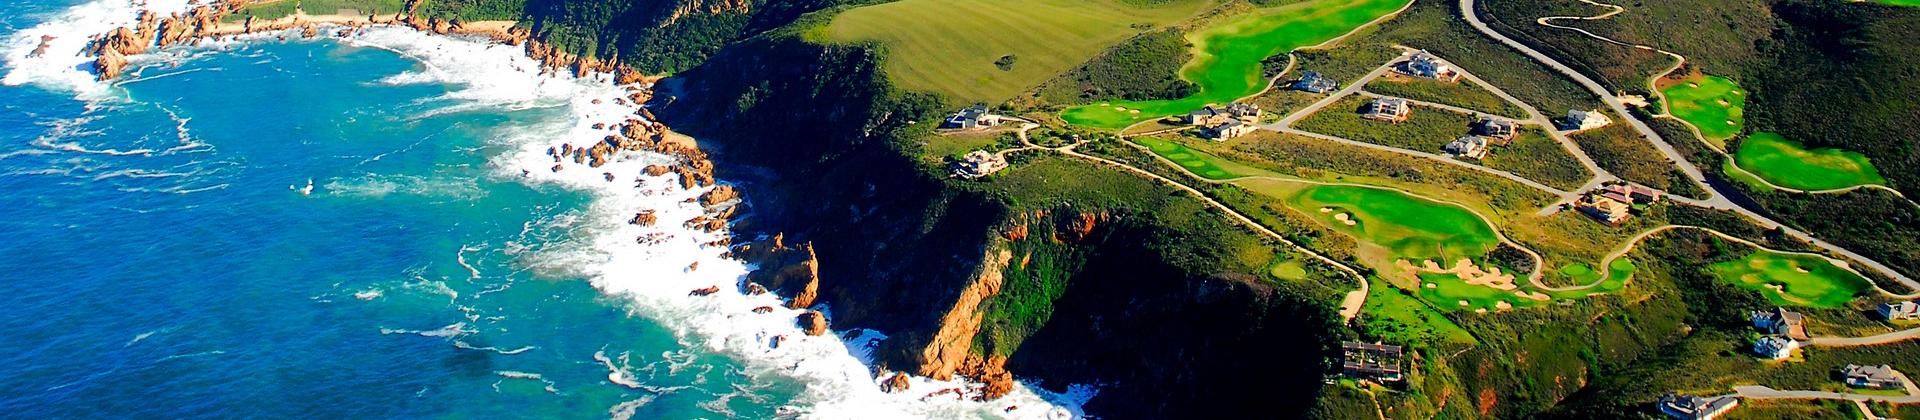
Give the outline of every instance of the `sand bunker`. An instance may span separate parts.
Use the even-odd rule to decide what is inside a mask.
[[[1509,310],[1513,308],[1513,305],[1503,300],[1501,301],[1496,301],[1495,308],[1499,310]]]
[[[1324,213],[1328,213],[1333,211],[1333,209],[1328,207],[1323,207],[1319,209],[1319,212]]]
[[[1701,86],[1696,82],[1690,82],[1686,84],[1688,85],[1687,86],[1691,88],[1698,88]]]
[[[1731,104],[1732,103],[1728,100],[1723,98],[1721,99],[1717,99],[1716,101],[1719,105],[1724,106],[1730,106]]]
[[[1341,213],[1335,215],[1334,218],[1338,221],[1348,226],[1353,226],[1357,225],[1357,221],[1352,218],[1350,213]]]

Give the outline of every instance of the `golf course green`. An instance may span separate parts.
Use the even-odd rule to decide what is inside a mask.
[[[1885,184],[1885,179],[1880,176],[1867,157],[1858,153],[1837,149],[1806,149],[1800,144],[1773,133],[1761,132],[1753,134],[1742,140],[1734,154],[1734,161],[1742,168],[1773,184],[1788,188],[1804,190],[1826,190],[1873,184]]]
[[[1442,273],[1419,273],[1420,284],[1419,296],[1444,310],[1452,309],[1493,311],[1516,308],[1532,307],[1547,302],[1518,296],[1514,291],[1502,290],[1482,285],[1468,284],[1457,275]],[[1506,302],[1506,307],[1501,307],[1500,302]]]
[[[1696,126],[1707,140],[1720,143],[1740,133],[1744,123],[1744,111],[1746,92],[1740,89],[1734,81],[1720,76],[1706,76],[1683,83],[1678,83],[1661,90],[1669,102],[1671,114]]]
[[[1310,0],[1261,10],[1224,21],[1188,36],[1193,45],[1194,59],[1181,68],[1180,76],[1196,85],[1196,93],[1182,99],[1142,101],[1114,101],[1068,108],[1060,115],[1070,124],[1106,128],[1122,128],[1135,123],[1183,113],[1211,104],[1224,104],[1260,91],[1267,81],[1263,76],[1261,61],[1269,57],[1303,47],[1320,44],[1397,10],[1406,4],[1406,0]]]
[[[1418,261],[1430,259],[1449,265],[1458,258],[1480,258],[1499,243],[1498,235],[1487,223],[1465,208],[1415,197],[1396,190],[1342,185],[1318,185],[1303,189],[1291,199],[1289,204],[1335,230],[1390,250],[1396,258]]]
[[[1826,260],[1815,256],[1758,251],[1743,258],[1711,265],[1709,269],[1719,277],[1745,288],[1761,292],[1771,301],[1780,305],[1828,308],[1841,308],[1857,294],[1872,287],[1869,281]]]

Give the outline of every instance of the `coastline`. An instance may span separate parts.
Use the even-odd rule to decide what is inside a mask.
[[[129,58],[170,46],[277,37],[332,38],[350,42],[376,28],[403,28],[434,36],[450,35],[514,47],[538,69],[536,77],[586,81],[613,89],[616,94],[570,98],[573,106],[585,110],[557,143],[553,132],[542,132],[505,166],[517,169],[522,177],[596,191],[609,198],[595,204],[597,215],[617,214],[621,226],[594,239],[598,249],[665,247],[671,242],[699,248],[705,255],[681,256],[686,264],[659,264],[636,273],[629,267],[604,270],[592,283],[611,294],[622,294],[660,306],[681,308],[679,315],[709,323],[751,316],[744,331],[736,325],[716,329],[697,320],[681,330],[712,338],[707,348],[744,356],[756,352],[812,352],[814,356],[779,362],[788,374],[823,377],[834,386],[808,387],[818,400],[847,400],[815,408],[840,415],[859,415],[875,410],[927,414],[956,409],[975,413],[1038,418],[1077,414],[1077,408],[1054,408],[1053,403],[1090,397],[1087,390],[1077,390],[1070,396],[1043,396],[1026,388],[1004,400],[980,401],[980,385],[959,378],[952,382],[901,376],[872,365],[872,343],[885,337],[873,331],[847,331],[844,338],[827,329],[828,311],[799,293],[790,301],[768,292],[746,272],[763,262],[786,258],[796,250],[774,240],[767,245],[734,247],[727,225],[745,203],[734,189],[715,180],[712,161],[692,138],[674,133],[642,105],[653,98],[653,79],[616,63],[616,58],[600,60],[569,55],[531,37],[511,22],[493,21],[458,24],[397,14],[391,17],[299,14],[269,21],[218,22],[239,8],[226,2],[164,17],[144,10],[135,25],[116,28],[88,42],[97,76],[102,80],[118,79],[130,68]],[[613,273],[638,277],[674,277],[683,277],[672,290],[607,278]],[[623,252],[602,251],[595,263],[612,266],[654,261],[612,261]],[[904,406],[931,402],[948,407],[935,412]],[[854,356],[854,360],[820,355],[826,350]],[[816,285],[817,274],[796,281]],[[701,299],[690,311],[686,301]],[[800,366],[816,360],[826,366]],[[620,193],[622,185],[639,185]],[[669,200],[672,205],[648,207]],[[677,234],[656,235],[666,229]]]

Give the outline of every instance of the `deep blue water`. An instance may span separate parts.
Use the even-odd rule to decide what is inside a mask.
[[[627,300],[602,294],[582,279],[540,275],[530,261],[574,232],[553,221],[588,205],[585,194],[500,176],[488,161],[508,151],[495,140],[499,128],[558,118],[554,109],[445,111],[456,104],[445,85],[375,83],[422,65],[392,52],[325,41],[254,43],[152,69],[114,90],[115,99],[80,101],[71,93],[32,85],[0,87],[0,286],[0,412],[10,417],[566,417],[605,418],[623,403],[636,407],[635,418],[770,417],[799,392],[791,381],[749,378],[734,359],[685,348],[668,329],[639,315]],[[17,32],[73,2],[0,2],[0,33]],[[636,389],[614,383],[596,354],[628,367],[646,387]],[[317,187],[310,196],[292,190],[311,179]]]

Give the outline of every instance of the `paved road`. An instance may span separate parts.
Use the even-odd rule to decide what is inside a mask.
[[[1789,391],[1777,390],[1763,386],[1738,386],[1733,389],[1742,398],[1758,400],[1775,399],[1826,399],[1860,401],[1875,401],[1899,404],[1909,404],[1920,403],[1920,395],[1893,396],[1870,395],[1821,391]]]
[[[1620,99],[1583,74],[1491,28],[1478,17],[1474,0],[1459,0],[1463,17],[1472,27],[1531,58],[1558,71],[1599,97],[1637,131],[1650,141],[1691,179],[1711,192],[1703,173],[1643,122],[1630,116]],[[1920,282],[1913,279],[1877,261],[1825,241],[1792,227],[1777,222],[1739,205],[1719,194],[1714,194],[1712,198],[1705,200],[1690,200],[1679,197],[1673,197],[1677,202],[1715,209],[1734,211],[1769,229],[1779,228],[1789,236],[1841,255],[1854,262],[1862,264],[1915,290],[1920,290]]]
[[[1813,337],[1808,341],[1808,345],[1827,347],[1844,347],[1889,344],[1909,340],[1920,339],[1920,327],[1867,337]]]

